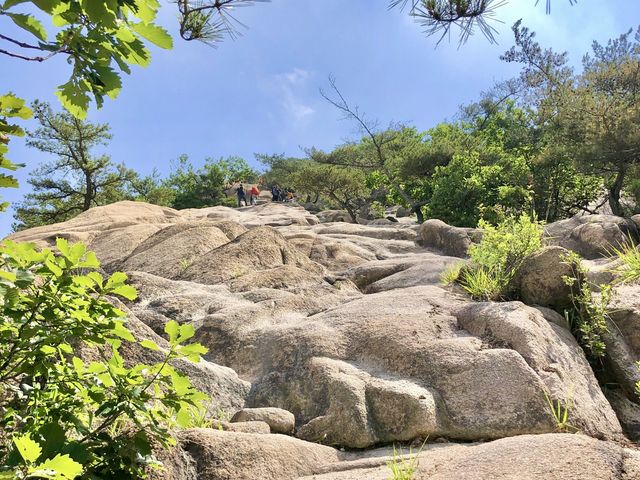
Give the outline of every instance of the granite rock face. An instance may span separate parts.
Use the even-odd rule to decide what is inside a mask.
[[[469,245],[480,240],[480,232],[430,220],[420,227],[403,222],[378,225],[323,222],[299,206],[268,203],[236,209],[221,207],[180,211],[134,202],[122,202],[90,210],[65,223],[20,232],[11,238],[52,247],[57,236],[87,243],[102,261],[105,272],[126,271],[140,298],[125,305],[136,337],[152,339],[164,349],[163,327],[171,318],[194,325],[197,340],[210,349],[200,365],[176,364],[213,398],[211,406],[224,414],[208,428],[181,432],[174,452],[164,454],[167,479],[388,478],[388,451],[375,450],[376,446],[422,439],[489,443],[428,445],[421,453],[417,478],[638,478],[638,452],[617,444],[640,423],[634,387],[640,376],[634,364],[640,357],[638,287],[629,286],[618,299],[608,344],[612,353],[609,368],[621,390],[605,397],[584,354],[557,311],[566,306],[567,293],[562,284],[564,248],[573,248],[591,259],[602,255],[604,247],[638,231],[634,222],[621,219],[580,217],[546,227],[554,243],[526,261],[516,278],[516,289],[523,302],[478,303],[439,282],[445,268],[463,262]],[[582,435],[559,435],[545,396],[570,407],[570,422]],[[364,450],[356,454],[337,451],[334,446]],[[127,354],[133,359],[151,353],[133,350]]]

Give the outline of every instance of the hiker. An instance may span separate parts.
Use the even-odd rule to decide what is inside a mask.
[[[273,202],[277,202],[279,200],[280,192],[277,185],[274,185],[271,190],[272,196],[272,200]]]
[[[256,205],[257,203],[257,199],[260,193],[258,189],[255,185],[253,185],[249,192],[251,205]]]
[[[242,203],[243,201],[245,206],[249,205],[247,203],[246,194],[242,184],[240,184],[238,189],[236,190],[238,202],[238,207],[242,207]]]

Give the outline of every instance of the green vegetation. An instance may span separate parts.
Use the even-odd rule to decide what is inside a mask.
[[[440,279],[442,284],[449,285],[456,282],[460,276],[464,263],[456,263],[446,267],[442,273]]]
[[[171,428],[190,426],[201,410],[206,396],[192,387],[188,378],[172,367],[173,360],[181,358],[197,363],[206,349],[198,344],[185,344],[194,334],[193,327],[171,321],[165,326],[170,348],[163,350],[151,340],[138,341],[127,327],[124,313],[106,299],[110,296],[119,296],[131,300],[136,298],[136,290],[125,283],[127,276],[119,272],[105,278],[95,270],[100,267],[96,257],[81,244],[69,245],[64,239],[57,239],[58,256],[48,249],[39,251],[31,244],[19,244],[5,240],[0,248],[0,290],[2,294],[0,338],[0,478],[42,478],[42,469],[54,470],[45,478],[142,478],[147,468],[157,464],[151,446],[168,447],[173,443]],[[150,364],[130,364],[121,353],[135,348],[156,353],[157,362]]]
[[[66,112],[55,113],[47,103],[34,102],[33,110],[40,125],[34,132],[28,132],[27,145],[55,156],[52,161],[46,162],[31,172],[28,181],[34,191],[25,195],[24,200],[16,205],[14,231],[64,221],[90,208],[123,200],[136,200],[177,208],[196,208],[219,205],[235,205],[235,199],[227,196],[224,191],[236,182],[251,182],[258,180],[258,173],[249,167],[244,159],[237,157],[216,160],[207,158],[202,168],[196,169],[185,154],[178,159],[168,177],[163,179],[155,169],[150,176],[143,177],[123,164],[115,165],[107,155],[93,155],[93,149],[107,145],[111,137],[109,126],[105,124],[96,124],[77,118]]]
[[[10,136],[24,136],[25,133],[23,129],[17,125],[8,122],[10,118],[26,119],[31,118],[32,112],[25,104],[24,100],[20,99],[10,93],[9,95],[0,95],[0,167],[3,171],[0,174],[0,188],[17,188],[18,183],[15,177],[7,172],[15,171],[19,165],[13,163],[5,156],[8,152],[8,144],[10,140]],[[7,201],[0,204],[0,212],[5,210],[8,206]]]
[[[559,400],[553,401],[545,390],[544,395],[555,424],[556,430],[559,433],[579,433],[578,429],[569,423],[569,415],[573,404],[571,398],[564,403]]]
[[[116,98],[122,86],[121,73],[131,73],[130,66],[147,66],[150,61],[150,53],[146,47],[146,41],[162,48],[172,48],[172,39],[164,29],[154,23],[160,3],[156,0],[115,0],[111,2],[89,2],[77,0],[18,1],[9,0],[0,5],[0,15],[10,20],[35,42],[24,42],[3,35],[2,41],[10,50],[0,49],[3,54],[19,60],[41,62],[56,56],[67,56],[72,67],[69,81],[57,87],[56,94],[64,107],[75,117],[84,118],[89,107],[92,98],[98,107],[102,105],[105,97]],[[50,21],[45,27],[38,18],[44,18]]]
[[[507,297],[509,283],[525,258],[542,248],[543,227],[541,223],[532,219],[524,213],[518,217],[510,216],[506,218],[496,226],[481,220],[478,226],[483,230],[483,236],[480,243],[472,245],[469,250],[471,262],[459,270],[459,274],[456,280],[473,298],[484,300],[494,300]]]
[[[563,278],[571,290],[570,298],[572,303],[572,308],[564,313],[573,333],[591,361],[603,358],[606,353],[606,345],[602,337],[608,332],[607,324],[609,305],[615,293],[613,286],[609,284],[598,285],[599,294],[594,292],[595,287],[587,278],[587,272],[579,255],[571,252],[564,261],[571,266],[572,274]]]
[[[177,209],[190,208],[199,208],[224,204],[231,206],[236,204],[235,198],[226,198],[225,189],[236,182],[250,182],[258,180],[258,174],[250,168],[244,159],[237,157],[232,157],[215,161],[209,157],[201,168],[196,170],[186,155],[182,155],[169,176],[162,184],[167,188],[171,189],[174,193],[170,206]]]
[[[612,252],[618,259],[621,264],[612,271],[617,277],[619,283],[635,283],[640,281],[640,250],[637,245],[636,246],[631,238],[630,238],[627,243],[618,248],[613,248]]]
[[[393,459],[386,464],[391,471],[391,475],[388,480],[411,480],[413,479],[419,465],[418,455],[422,450],[426,441],[426,439],[417,453],[413,452],[411,447],[407,455],[398,452],[395,445],[393,447]]]
[[[486,301],[496,300],[504,298],[509,279],[505,272],[497,268],[489,269],[482,267],[472,267],[468,269],[462,269],[457,281],[468,294],[473,298],[477,300]]]
[[[258,157],[269,168],[264,177],[268,183],[291,187],[309,201],[335,208],[348,208],[323,189],[323,177],[299,175],[302,169],[321,170],[318,164],[340,167],[352,175],[364,175],[366,188],[357,183],[342,186],[349,210],[357,209],[356,216],[367,217],[374,202],[383,206],[402,205],[416,215],[419,223],[425,218],[437,218],[457,226],[474,227],[481,219],[496,225],[505,218],[531,212],[547,223],[569,217],[581,212],[593,212],[606,203],[616,215],[626,215],[639,211],[638,157],[639,101],[637,72],[640,67],[640,42],[629,31],[604,45],[594,42],[591,54],[585,55],[580,71],[569,67],[567,56],[542,47],[535,40],[535,35],[518,22],[514,27],[515,45],[502,56],[505,61],[523,64],[519,77],[504,82],[485,94],[475,103],[462,107],[458,121],[443,123],[425,132],[400,124],[381,129],[347,100],[330,78],[331,94],[322,93],[325,99],[360,129],[361,138],[341,145],[328,153],[308,148],[306,157],[299,159],[265,155]]]
[[[93,148],[105,145],[111,138],[108,125],[91,123],[77,118],[68,113],[55,113],[47,103],[34,102],[33,107],[39,126],[35,131],[28,133],[27,145],[55,156],[54,160],[43,164],[31,172],[28,182],[33,187],[33,192],[25,195],[24,200],[16,205],[16,230],[63,221],[68,219],[94,206],[102,205],[122,199],[125,195],[125,187],[131,175],[123,165],[115,166],[107,155],[92,155]]]

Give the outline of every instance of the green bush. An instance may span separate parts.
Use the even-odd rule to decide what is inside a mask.
[[[470,264],[461,269],[457,281],[473,298],[485,300],[494,300],[505,296],[509,282],[526,257],[534,253],[542,247],[543,223],[531,219],[527,214],[522,214],[518,217],[508,216],[495,227],[482,219],[477,226],[483,230],[483,236],[480,243],[472,245],[469,250]]]
[[[571,275],[564,277],[564,281],[571,289],[570,297],[572,304],[572,308],[566,311],[565,314],[573,334],[591,361],[604,357],[606,353],[606,345],[603,338],[608,331],[607,319],[608,320],[609,305],[615,293],[613,286],[609,284],[602,284],[597,287],[599,294],[594,294],[595,287],[587,278],[587,271],[582,262],[582,258],[577,254],[572,252],[567,255],[565,262],[570,266],[572,271]]]
[[[170,366],[174,359],[183,358],[197,362],[206,349],[198,344],[184,344],[194,333],[193,327],[170,321],[166,327],[170,348],[162,353],[160,363],[128,365],[118,351],[124,342],[137,342],[125,322],[124,313],[107,300],[107,296],[118,296],[132,300],[136,298],[136,290],[125,283],[127,276],[118,272],[107,278],[96,272],[100,262],[81,244],[69,245],[65,240],[57,239],[58,256],[48,249],[39,251],[31,244],[4,241],[0,248],[0,418],[0,478],[112,479],[143,478],[148,468],[158,464],[152,454],[152,445],[167,447],[172,444],[171,428],[189,426],[202,408],[206,396],[192,387],[188,378]],[[149,340],[141,340],[139,347],[160,352],[160,346]]]
[[[428,208],[428,215],[433,218],[437,218],[453,225],[465,227],[473,227],[482,219],[497,223],[510,215],[517,215],[531,205],[531,193],[528,187],[530,172],[523,158],[497,150],[486,153],[470,152],[463,154],[456,154],[448,165],[436,167],[432,184],[433,191]]]
[[[490,269],[496,268],[511,274],[519,267],[525,258],[542,248],[543,227],[541,222],[531,219],[527,214],[522,214],[517,217],[511,215],[495,226],[483,220],[479,221],[478,228],[482,229],[483,233],[481,242],[470,247],[469,252],[472,264]]]

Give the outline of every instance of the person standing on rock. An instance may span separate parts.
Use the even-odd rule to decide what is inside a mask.
[[[260,193],[258,189],[255,185],[253,185],[249,192],[251,205],[255,205],[257,204],[257,200]]]
[[[246,194],[242,184],[240,184],[238,189],[236,190],[238,202],[238,207],[242,207],[242,203],[243,201],[245,206],[249,205],[247,203]]]
[[[274,185],[271,190],[272,196],[272,202],[277,202],[279,199],[280,193],[279,189],[277,185]]]

